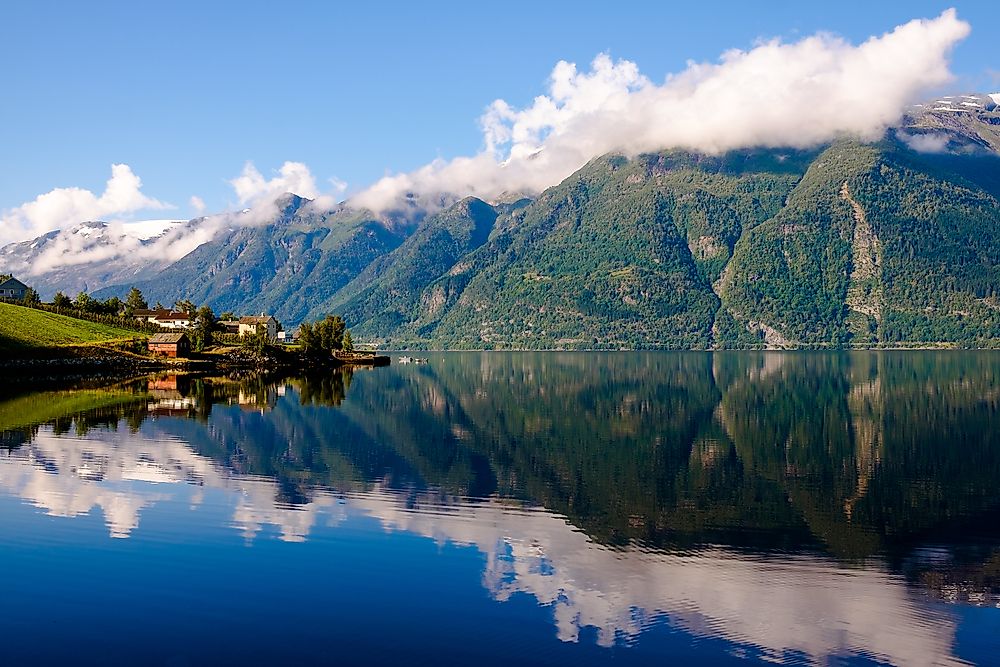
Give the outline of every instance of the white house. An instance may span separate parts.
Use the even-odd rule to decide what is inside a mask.
[[[276,319],[272,316],[264,314],[258,316],[245,316],[240,318],[239,323],[239,335],[243,336],[256,333],[260,326],[265,333],[268,340],[275,341],[278,339],[278,324]]]
[[[165,314],[158,314],[149,321],[164,328],[173,329],[188,329],[191,325],[191,315],[187,313],[175,312],[168,312]]]

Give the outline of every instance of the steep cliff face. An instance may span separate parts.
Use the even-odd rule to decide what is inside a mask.
[[[981,344],[1000,335],[994,302],[1000,283],[1000,209],[997,188],[990,175],[1000,169],[1000,159],[993,155],[943,156],[916,153],[895,141],[874,146],[843,142],[831,147],[818,156],[779,214],[740,239],[721,289],[724,305],[744,327],[729,330],[758,329],[762,322],[792,342],[841,346],[907,343],[942,343]]]
[[[848,310],[848,325],[853,341],[875,343],[879,342],[878,327],[881,322],[884,297],[882,286],[882,257],[881,244],[868,221],[864,209],[851,195],[846,180],[841,190],[841,197],[851,205],[855,222],[851,245],[852,255],[852,267],[846,300]]]

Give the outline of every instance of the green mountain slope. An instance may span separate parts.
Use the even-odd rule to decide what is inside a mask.
[[[994,188],[973,183],[961,173],[969,165],[913,153],[897,143],[889,141],[877,146],[840,142],[819,155],[778,215],[747,234],[737,246],[720,288],[726,311],[739,325],[729,327],[717,342],[722,345],[738,343],[737,335],[749,330],[770,344],[868,345],[902,343],[984,343],[1000,337],[1000,314],[996,297],[1000,284],[1000,206]],[[1000,170],[1000,159],[974,158],[987,172]]]
[[[774,151],[709,160],[669,153],[632,159],[605,157],[594,162],[526,207],[499,218],[489,242],[465,257],[423,291],[418,326],[365,332],[392,345],[474,348],[653,348],[940,345],[995,346],[1000,340],[1000,159],[990,154],[940,155],[917,153],[891,137],[875,146],[843,140],[816,154],[787,155]]]
[[[741,234],[774,214],[801,175],[807,155],[743,153],[708,159],[681,153],[663,153],[630,160],[617,156],[601,157],[529,205],[500,218],[488,243],[462,260],[423,292],[422,332],[436,345],[463,347],[708,347],[719,300],[711,288]]]
[[[453,266],[462,256],[480,246],[487,240],[498,214],[496,209],[477,198],[468,198],[446,210],[424,220],[398,248],[374,261],[352,281],[330,299],[313,308],[312,317],[318,317],[327,312],[338,312],[354,324],[357,332],[367,336],[385,337],[410,324],[418,314],[415,310],[419,303],[420,291]]]

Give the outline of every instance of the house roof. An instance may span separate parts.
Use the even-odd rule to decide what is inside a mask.
[[[187,337],[185,333],[158,333],[151,336],[149,340],[150,343],[159,344],[176,344]]]
[[[270,316],[245,316],[240,318],[239,322],[242,324],[266,324],[268,321],[274,319]]]
[[[167,309],[135,309],[133,312],[135,317],[144,317],[161,316],[169,315],[171,311]]]
[[[0,283],[0,289],[26,289],[29,287],[27,285],[13,277],[12,277]]]
[[[178,312],[168,312],[165,314],[156,316],[154,319],[164,321],[189,321],[192,319],[190,314]]]

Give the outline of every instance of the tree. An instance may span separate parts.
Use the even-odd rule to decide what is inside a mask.
[[[349,335],[347,331],[345,322],[341,316],[329,315],[322,320],[313,324],[303,323],[300,327],[299,341],[304,351],[311,354],[329,355],[336,351],[344,349],[345,336]]]
[[[94,300],[84,291],[80,291],[73,301],[72,305],[77,309],[85,311],[90,310],[94,304]]]
[[[148,309],[148,304],[141,291],[133,286],[128,293],[125,302],[125,314],[130,317],[133,316],[136,310],[141,310]]]
[[[299,328],[299,343],[304,351],[309,352],[315,351],[318,347],[318,339],[316,338],[312,324],[304,321]]]
[[[71,308],[73,304],[69,297],[65,295],[62,291],[58,291],[54,296],[53,301],[53,305],[58,309],[67,309]]]
[[[114,315],[116,316],[120,314],[123,308],[123,304],[119,297],[113,296],[102,302],[100,310],[109,315]]]
[[[258,324],[254,333],[246,333],[239,339],[243,348],[257,354],[262,354],[267,347],[268,341],[266,331],[262,325]]]
[[[206,305],[198,309],[195,315],[193,329],[196,347],[200,351],[213,344],[214,340],[213,334],[216,324],[216,318],[214,313],[210,307]]]
[[[349,330],[345,330],[343,337],[343,341],[342,348],[344,352],[354,352],[353,338]]]
[[[26,305],[38,305],[41,301],[38,292],[33,288],[28,287],[22,300]]]
[[[346,328],[344,321],[340,316],[329,316],[329,315],[316,326],[320,333],[322,350],[327,351],[336,351],[342,348],[343,335]]]
[[[174,307],[175,311],[188,314],[195,314],[198,306],[188,299],[182,299],[175,302]]]

